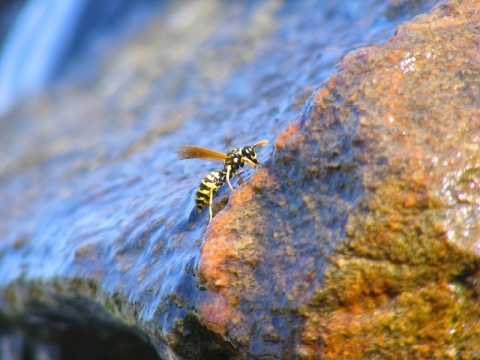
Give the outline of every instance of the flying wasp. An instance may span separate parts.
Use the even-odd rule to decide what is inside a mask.
[[[179,159],[192,159],[196,158],[200,159],[218,161],[223,161],[223,169],[220,171],[213,171],[203,178],[197,191],[196,196],[196,207],[200,213],[206,205],[209,204],[210,218],[210,222],[212,219],[212,210],[213,196],[217,190],[227,182],[233,193],[234,190],[230,182],[240,169],[246,162],[254,168],[258,167],[258,163],[255,151],[257,147],[266,145],[269,141],[263,140],[253,145],[240,148],[234,148],[226,153],[223,153],[198,146],[190,145],[181,146],[175,149]]]

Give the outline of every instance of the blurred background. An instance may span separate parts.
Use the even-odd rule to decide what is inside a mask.
[[[200,244],[207,224],[208,210],[198,215],[193,199],[200,180],[215,167],[209,161],[178,161],[173,150],[180,145],[193,144],[220,150],[270,140],[258,155],[262,163],[273,159],[275,138],[308,107],[315,91],[334,71],[347,53],[364,46],[382,44],[394,34],[396,26],[434,5],[434,0],[252,0],[248,1],[222,0],[5,0],[0,3],[0,350],[13,355],[9,359],[109,359],[156,358],[166,340],[173,339],[178,353],[187,348],[189,339],[175,337],[189,309],[195,309],[198,293],[192,270],[199,258]],[[220,189],[215,199],[226,199],[229,189]],[[247,179],[253,171],[248,168],[243,175]],[[69,291],[77,295],[72,303]]]
[[[119,39],[127,37],[152,17],[153,13],[159,9],[162,0],[104,0],[100,1],[88,0],[2,0],[0,6],[0,117],[9,111],[18,101],[29,97],[49,83],[69,79],[84,81],[92,78],[98,69],[99,60],[106,49]]]

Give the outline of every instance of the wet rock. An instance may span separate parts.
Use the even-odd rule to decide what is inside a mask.
[[[258,358],[380,356],[468,356],[476,352],[477,310],[474,300],[478,294],[476,222],[478,57],[474,50],[478,37],[475,2],[451,2],[400,27],[396,36],[382,46],[360,47],[388,39],[396,26],[413,15],[408,9],[423,10],[431,3],[410,2],[407,10],[388,12],[392,4],[307,1],[283,3],[262,0],[243,7],[231,2],[202,4],[193,2],[167,6],[154,24],[132,42],[115,51],[98,83],[82,88],[58,86],[34,102],[23,105],[1,122],[0,143],[0,345],[20,357],[93,358],[98,347],[103,358],[132,358],[131,353],[148,358]],[[178,162],[172,150],[179,145],[194,144],[220,150],[254,143],[265,138],[271,143],[258,152],[262,167],[255,172],[248,168],[234,181],[235,194],[223,187],[216,196],[213,221],[208,227],[208,213],[195,210],[194,193],[202,176],[220,166],[200,161]],[[311,95],[349,50],[353,49],[326,83]]]
[[[342,359],[353,358],[473,358],[480,353],[478,292],[472,284],[478,278],[480,213],[479,177],[480,151],[480,64],[478,15],[480,7],[477,1],[452,1],[438,5],[433,11],[399,27],[395,36],[384,45],[361,48],[348,54],[338,67],[338,71],[318,90],[297,119],[276,138],[274,156],[240,189],[232,195],[226,209],[215,218],[207,232],[201,254],[200,273],[209,290],[203,297],[201,314],[211,330],[222,333],[238,346],[239,352],[253,358],[268,354],[284,357]]]

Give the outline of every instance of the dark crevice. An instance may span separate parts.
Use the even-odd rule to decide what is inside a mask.
[[[0,320],[0,327],[4,330],[8,328],[8,332],[0,332],[0,358],[4,359],[21,360],[47,359],[56,360],[82,360],[86,359],[95,360],[121,360],[126,359],[157,360],[161,359],[153,346],[131,331],[101,324],[93,324],[81,326],[64,323],[58,323],[54,325],[50,323],[24,324],[17,322],[5,326],[5,321]]]
[[[156,349],[146,335],[134,328],[119,322],[110,321],[101,313],[97,319],[93,316],[88,316],[84,314],[74,317],[69,314],[62,316],[60,312],[44,308],[40,309],[37,305],[34,313],[28,316],[13,318],[0,317],[0,359],[25,360],[45,359],[54,360],[82,360],[86,359],[95,360],[121,360],[126,359],[157,360],[161,359]]]

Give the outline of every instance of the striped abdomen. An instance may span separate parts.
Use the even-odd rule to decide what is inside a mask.
[[[196,205],[199,212],[208,204],[211,204],[214,193],[225,183],[225,173],[221,171],[212,171],[202,180],[196,194]]]

